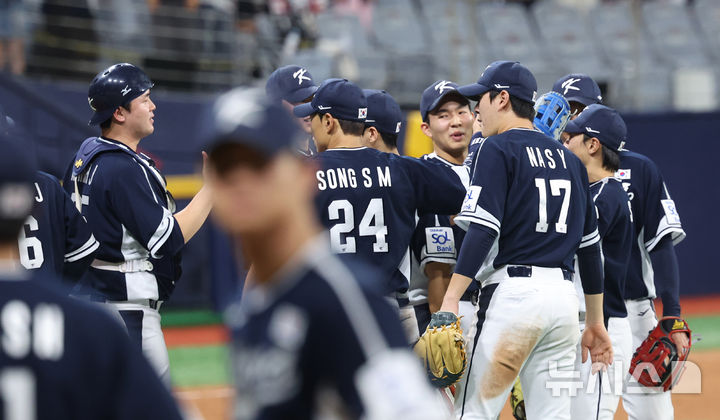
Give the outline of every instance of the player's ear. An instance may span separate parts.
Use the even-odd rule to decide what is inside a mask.
[[[593,154],[597,152],[601,149],[602,145],[599,140],[598,138],[594,137],[592,138],[591,138],[589,143],[588,146],[588,151]]]
[[[423,133],[428,137],[432,138],[432,133],[430,129],[429,124],[428,122],[423,121],[420,126]]]
[[[119,122],[124,122],[126,119],[126,114],[127,110],[125,108],[121,106],[116,109],[113,113],[112,117],[116,119]]]
[[[501,110],[507,107],[510,107],[510,97],[509,93],[505,90],[503,90],[496,96],[495,101],[499,101],[496,104],[498,110]]]
[[[321,120],[322,127],[323,127],[328,134],[332,131],[334,125],[337,123],[331,114],[327,113],[322,115]]]

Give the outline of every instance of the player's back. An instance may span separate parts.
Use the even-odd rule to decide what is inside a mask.
[[[97,249],[99,244],[95,239],[86,223],[54,176],[43,172],[38,172],[35,181],[35,201],[32,213],[28,218],[20,234],[19,240],[20,262],[27,269],[37,269],[51,278],[62,277],[65,262],[72,263],[91,256]]]
[[[180,415],[169,393],[159,381],[140,352],[130,344],[126,333],[118,323],[99,309],[67,297],[49,287],[47,279],[29,278],[29,272],[1,272],[0,277],[0,317],[3,321],[2,329],[3,339],[0,345],[0,399],[5,420],[54,419],[58,420],[107,419],[179,419]]]
[[[367,148],[331,149],[318,155],[319,168],[317,172],[318,194],[316,199],[322,223],[330,230],[331,246],[334,252],[355,254],[364,258],[380,269],[388,279],[386,293],[406,290],[409,272],[399,276],[395,273],[408,253],[408,248],[415,225],[415,215],[428,213],[455,214],[459,208],[465,192],[455,173],[448,168]]]
[[[585,222],[595,216],[588,190],[587,172],[579,159],[563,146],[556,141],[538,131],[526,129],[512,129],[497,135],[489,137],[481,144],[476,157],[472,184],[468,191],[461,214],[455,221],[462,223],[473,221],[499,232],[497,255],[490,255],[495,268],[508,264],[534,265],[544,267],[558,267],[573,271],[572,258],[580,245],[597,242],[597,231],[592,223]]]
[[[610,317],[626,317],[627,313],[624,300],[625,286],[629,260],[634,237],[633,230],[632,215],[629,202],[629,198],[618,179],[614,178],[605,178],[590,185],[590,192],[593,197],[598,213],[598,229],[601,239],[603,256],[604,278],[604,314],[606,319]]]
[[[649,253],[660,241],[666,235],[671,235],[674,245],[683,240],[685,236],[677,210],[665,184],[661,172],[655,163],[647,157],[641,154],[623,149],[619,154],[620,158],[620,168],[615,175],[621,182],[630,199],[634,224],[634,238],[628,269],[625,294],[627,299],[638,299],[646,297],[655,297],[655,292],[652,271],[647,269],[650,265]]]

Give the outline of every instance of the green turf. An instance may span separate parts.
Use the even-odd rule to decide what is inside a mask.
[[[179,327],[205,325],[212,325],[222,323],[222,317],[216,312],[209,310],[161,310],[162,318],[162,327]]]
[[[187,387],[207,385],[220,385],[230,383],[230,371],[228,357],[228,348],[225,344],[215,346],[179,347],[169,349],[169,353],[172,381],[174,386],[181,387]]]
[[[692,331],[694,337],[700,336],[701,340],[693,344],[693,351],[698,350],[715,350],[720,349],[720,316],[704,316],[702,317],[688,317],[687,321]]]

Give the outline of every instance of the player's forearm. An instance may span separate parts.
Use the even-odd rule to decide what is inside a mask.
[[[450,265],[443,263],[433,261],[427,263],[424,270],[428,280],[428,302],[431,314],[441,309],[444,296],[449,286],[451,275]]]
[[[454,273],[451,278],[443,299],[443,304],[440,310],[449,310],[448,304],[455,307],[473,280],[472,278],[456,273]],[[456,312],[456,308],[451,312]]]
[[[187,206],[182,210],[176,213],[174,216],[182,232],[186,244],[197,232],[201,227],[207,218],[212,208],[211,192],[207,186],[203,186]]]
[[[680,316],[681,310],[679,302],[679,268],[672,240],[670,235],[666,235],[649,254],[652,264],[654,275],[654,281],[663,305],[663,316]]]
[[[600,247],[599,243],[598,243],[579,249],[577,253],[579,272],[583,288],[586,294],[594,295],[603,293],[604,289],[604,275]]]
[[[604,323],[603,302],[603,293],[597,294],[585,294],[586,316],[585,323],[588,324]]]

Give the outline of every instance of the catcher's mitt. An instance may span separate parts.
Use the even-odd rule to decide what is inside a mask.
[[[684,362],[688,357],[691,346],[691,331],[686,321],[677,317],[668,317],[661,320],[635,352],[631,362],[630,373],[640,384],[650,387],[662,387],[666,391],[672,388],[678,381],[684,370]],[[678,353],[675,343],[671,340],[671,333],[686,332],[688,336],[688,344],[682,354]]]
[[[513,417],[517,420],[525,420],[527,419],[525,411],[525,403],[521,385],[519,378],[516,379],[510,394],[510,402],[512,410]]]
[[[450,312],[438,312],[433,314],[429,326],[414,347],[415,352],[420,356],[425,366],[430,380],[433,385],[439,388],[447,387],[457,382],[461,377],[466,366],[466,354],[464,340],[458,317]]]

